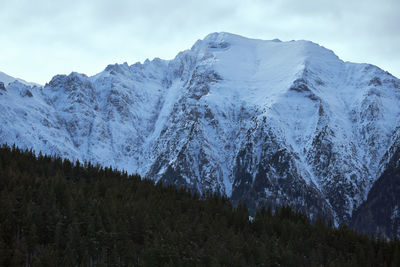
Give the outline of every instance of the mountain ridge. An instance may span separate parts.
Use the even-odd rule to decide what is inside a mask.
[[[24,80],[19,78],[15,78],[11,76],[6,74],[6,73],[0,71],[0,82],[4,84],[4,86],[5,86],[12,82],[17,81],[25,85],[30,86],[42,86],[36,83],[28,82]]]
[[[172,60],[147,60],[143,63],[108,65],[103,72],[90,77],[82,74],[58,75],[43,87],[30,89],[32,97],[22,96],[28,88],[11,84],[5,88],[7,92],[0,97],[4,114],[1,118],[0,136],[3,141],[70,158],[110,165],[169,184],[188,187],[201,193],[210,190],[225,194],[235,202],[242,201],[254,210],[260,206],[289,204],[312,215],[322,214],[338,223],[349,222],[353,211],[365,200],[370,189],[390,160],[390,155],[384,155],[393,143],[392,137],[399,122],[400,81],[374,65],[343,62],[331,51],[309,41],[282,42],[257,40],[226,33],[213,33],[194,44],[191,49],[181,52]]]

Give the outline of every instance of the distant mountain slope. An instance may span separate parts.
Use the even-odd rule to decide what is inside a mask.
[[[39,84],[27,82],[24,80],[17,78],[12,77],[0,71],[0,82],[4,84],[6,86],[10,83],[17,81],[23,84],[30,86],[40,86]]]
[[[0,141],[78,160],[96,162],[106,166],[112,165],[169,184],[187,187],[199,192],[210,190],[225,194],[235,202],[242,201],[254,210],[260,206],[289,204],[313,216],[317,214],[334,219],[336,223],[349,222],[353,211],[365,200],[370,189],[390,159],[385,153],[394,144],[393,135],[400,122],[400,80],[373,65],[343,62],[332,51],[308,41],[279,42],[250,39],[227,33],[214,33],[195,43],[191,49],[181,52],[172,60],[155,59],[132,65],[122,64],[109,65],[103,72],[91,77],[82,74],[58,75],[43,87],[32,89],[20,83],[12,83],[0,92]]]

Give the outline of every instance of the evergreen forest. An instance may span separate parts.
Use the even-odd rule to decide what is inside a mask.
[[[44,155],[3,145],[0,149],[0,266],[342,266],[400,266],[400,243],[398,239],[390,240],[362,235],[344,225],[336,227],[321,218],[312,221],[306,216],[286,206],[274,212],[267,208],[263,208],[252,214],[241,204],[233,206],[228,198],[211,193],[199,195],[180,188],[155,183],[151,180],[107,167],[102,167],[88,163],[74,162],[58,157]]]

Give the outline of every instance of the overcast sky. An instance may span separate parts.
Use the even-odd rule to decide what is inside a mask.
[[[85,0],[0,0],[0,70],[12,76],[43,84],[49,81],[55,74],[69,74],[72,70],[92,75],[102,71],[108,64],[128,62],[130,64],[150,58],[158,57],[170,60],[180,51],[190,48],[196,40],[204,38],[208,33],[224,31],[260,39],[271,39],[278,38],[284,41],[303,39],[310,40],[332,50],[343,60],[375,64],[387,71],[400,78],[400,0],[394,0],[277,0],[211,0]]]

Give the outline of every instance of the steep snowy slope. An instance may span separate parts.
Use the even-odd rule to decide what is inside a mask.
[[[384,172],[374,184],[369,193],[367,199],[353,214],[351,226],[362,232],[375,235],[382,235],[387,238],[394,237],[400,237],[400,212],[399,214],[400,198],[400,148],[397,143],[397,148],[392,157]]]
[[[122,64],[109,65],[104,71],[92,77],[81,74],[57,75],[45,87],[31,89],[17,81],[0,90],[0,140],[4,143],[15,143],[20,146],[81,160],[87,160],[141,174],[156,180],[187,187],[200,192],[211,190],[228,195],[235,201],[244,201],[252,210],[261,205],[290,204],[313,215],[318,214],[333,218],[337,222],[348,222],[353,211],[366,197],[370,188],[390,159],[386,152],[394,143],[392,137],[400,122],[400,80],[372,65],[343,62],[331,51],[309,41],[295,41],[289,42],[254,40],[227,33],[214,33],[199,41],[189,50],[179,53],[175,59],[167,61],[158,59],[132,65]]]
[[[30,86],[41,86],[38,84],[27,82],[24,80],[17,78],[15,78],[4,73],[0,71],[0,83],[3,83],[5,86],[12,82],[17,81],[23,84]]]

